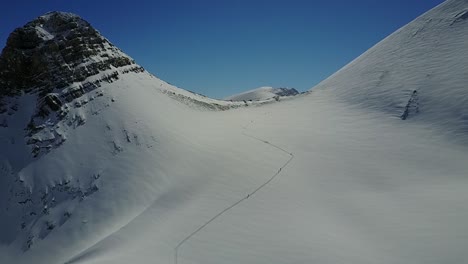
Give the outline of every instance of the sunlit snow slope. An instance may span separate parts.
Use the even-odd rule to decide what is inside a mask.
[[[317,86],[315,89],[327,89],[341,100],[373,110],[378,110],[403,119],[413,119],[433,124],[450,133],[458,133],[465,135],[468,131],[468,39],[466,35],[468,19],[468,9],[466,0],[451,0],[445,2],[435,9],[421,16],[385,39]]]
[[[133,64],[110,68],[119,76],[66,102],[62,89],[54,90],[48,105],[49,114],[33,120],[44,128],[24,131],[42,101],[39,93],[33,90],[2,98],[9,110],[0,116],[6,126],[0,128],[0,191],[1,196],[0,263],[175,263],[175,250],[178,244],[177,263],[390,263],[468,263],[466,223],[468,219],[468,163],[467,104],[468,36],[468,1],[454,0],[445,2],[389,37],[306,94],[268,104],[249,104],[218,101],[184,91],[165,83]],[[61,101],[59,110],[53,111],[57,99]],[[40,151],[34,152],[34,144],[40,144]],[[80,85],[74,82],[67,90]]]

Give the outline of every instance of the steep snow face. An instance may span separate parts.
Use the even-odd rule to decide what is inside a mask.
[[[256,100],[256,101],[265,100],[273,98],[277,96],[293,96],[298,94],[298,91],[293,88],[281,88],[265,87],[262,87],[251,90],[238,94],[230,96],[225,98],[225,100],[237,101],[241,101]]]
[[[464,0],[449,0],[418,18],[406,26],[397,31],[379,43],[345,67],[318,85],[315,89],[325,89],[342,100],[374,110],[381,111],[404,120],[409,119],[428,122],[450,132],[463,133],[468,132],[468,95],[467,91],[468,75],[468,39],[466,33],[468,26],[468,2]]]

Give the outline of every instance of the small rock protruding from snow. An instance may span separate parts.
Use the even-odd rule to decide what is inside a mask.
[[[401,119],[404,120],[406,120],[410,115],[411,114],[415,114],[419,113],[419,103],[418,92],[415,90],[414,90],[410,97],[402,115],[401,114]]]

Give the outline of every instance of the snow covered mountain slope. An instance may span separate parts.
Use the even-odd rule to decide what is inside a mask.
[[[192,156],[185,175],[170,174],[181,178],[197,177],[197,188],[185,183],[180,182],[124,227],[71,259],[70,263],[142,263],[149,262],[174,263],[174,250],[179,243],[218,213],[244,198],[281,169],[280,174],[269,184],[209,224],[180,247],[178,253],[178,263],[426,263],[465,262],[468,258],[465,248],[468,238],[462,231],[468,218],[467,147],[452,144],[441,136],[416,125],[342,104],[325,95],[318,94],[256,108],[239,109],[220,113],[208,113],[208,122],[199,123],[202,128],[196,134],[205,134],[196,142],[212,149],[212,153],[200,152]],[[244,135],[254,136],[290,151],[295,156],[286,168],[282,167],[290,158],[287,154],[263,142]]]
[[[451,0],[421,17],[442,23],[424,29],[426,39],[430,39],[437,35],[446,43],[440,52],[431,54],[442,58],[414,57],[412,63],[431,60],[442,76],[434,87],[427,84],[431,96],[405,98],[421,105],[417,116],[411,102],[406,118],[389,101],[401,99],[402,91],[390,85],[376,85],[374,75],[367,73],[368,65],[354,62],[307,94],[268,104],[247,104],[214,100],[173,87],[150,74],[134,63],[122,66],[109,64],[109,69],[51,90],[42,82],[30,88],[10,77],[22,73],[21,69],[1,79],[2,102],[6,110],[0,116],[0,159],[0,263],[177,263],[415,263],[464,263],[468,261],[466,223],[468,219],[468,143],[468,133],[463,132],[458,109],[463,109],[468,90],[455,86],[458,97],[448,88],[464,79],[457,67],[466,66],[446,60],[464,52],[467,47],[453,44],[461,41],[460,33],[468,28],[463,11],[468,10],[468,1]],[[369,57],[382,58],[382,65],[393,65],[400,62],[407,46],[401,44],[390,58],[380,57],[394,37],[389,37],[358,61]],[[423,79],[416,71],[415,76],[394,70],[390,83],[406,84]],[[67,91],[101,78],[98,88],[83,90],[67,101]],[[348,70],[360,75],[362,80],[349,76],[349,82],[344,76]],[[407,37],[412,23],[395,34]],[[451,20],[457,8],[459,16],[453,24],[442,22]],[[60,19],[75,17],[57,12]],[[438,60],[453,68],[436,65]],[[103,78],[109,73],[116,72],[111,79]],[[445,124],[448,128],[444,134],[439,128]],[[452,30],[441,30],[444,25]]]
[[[468,132],[468,64],[468,49],[466,33],[468,21],[467,0],[451,0],[443,3],[433,10],[421,16],[385,39],[317,86],[315,89],[325,89],[337,96],[341,100],[370,109],[381,111],[402,119],[411,119],[427,122],[449,132],[462,133]]]
[[[186,114],[178,108],[188,105],[199,110],[224,110],[242,106],[246,104],[220,101],[202,97],[174,87],[148,73],[96,31],[85,21],[72,13],[51,12],[12,32],[0,57],[0,200],[1,210],[0,243],[27,256],[39,244],[45,245],[55,236],[56,230],[68,230],[67,240],[60,243],[63,252],[57,252],[55,257],[63,259],[67,251],[86,246],[86,236],[97,237],[137,214],[159,194],[158,190],[164,186],[165,178],[164,166],[156,165],[160,163],[174,164],[166,160],[176,148],[190,154],[190,147],[183,144],[165,152],[163,146],[171,141],[164,136],[178,138],[176,130],[165,124],[165,120],[178,123],[190,117],[190,111]],[[98,208],[108,205],[96,223],[104,228],[83,230],[83,226],[94,226],[88,216],[99,217]],[[119,102],[121,96],[130,100],[125,105]],[[72,243],[74,233],[82,244]],[[104,181],[103,176],[108,173],[112,174]],[[120,208],[122,213],[118,214],[115,208]],[[52,259],[46,259],[43,263],[50,263]],[[177,154],[169,160],[177,160]],[[97,198],[100,202],[88,202]],[[118,192],[125,195],[115,197]],[[114,207],[110,201],[117,202]]]
[[[257,101],[261,100],[265,100],[273,98],[277,96],[293,96],[299,94],[299,92],[293,88],[281,88],[265,87],[262,87],[251,90],[238,94],[230,96],[225,98],[225,100],[238,101],[244,101],[253,100]]]

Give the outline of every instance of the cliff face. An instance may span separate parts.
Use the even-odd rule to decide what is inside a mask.
[[[101,71],[128,65],[134,64],[133,60],[125,55],[102,36],[87,22],[76,15],[58,12],[51,12],[28,23],[24,27],[16,29],[9,37],[6,45],[0,57],[0,95],[13,95],[27,92],[36,91],[44,95],[57,89],[61,89],[75,82],[80,82],[93,75],[97,74]]]

